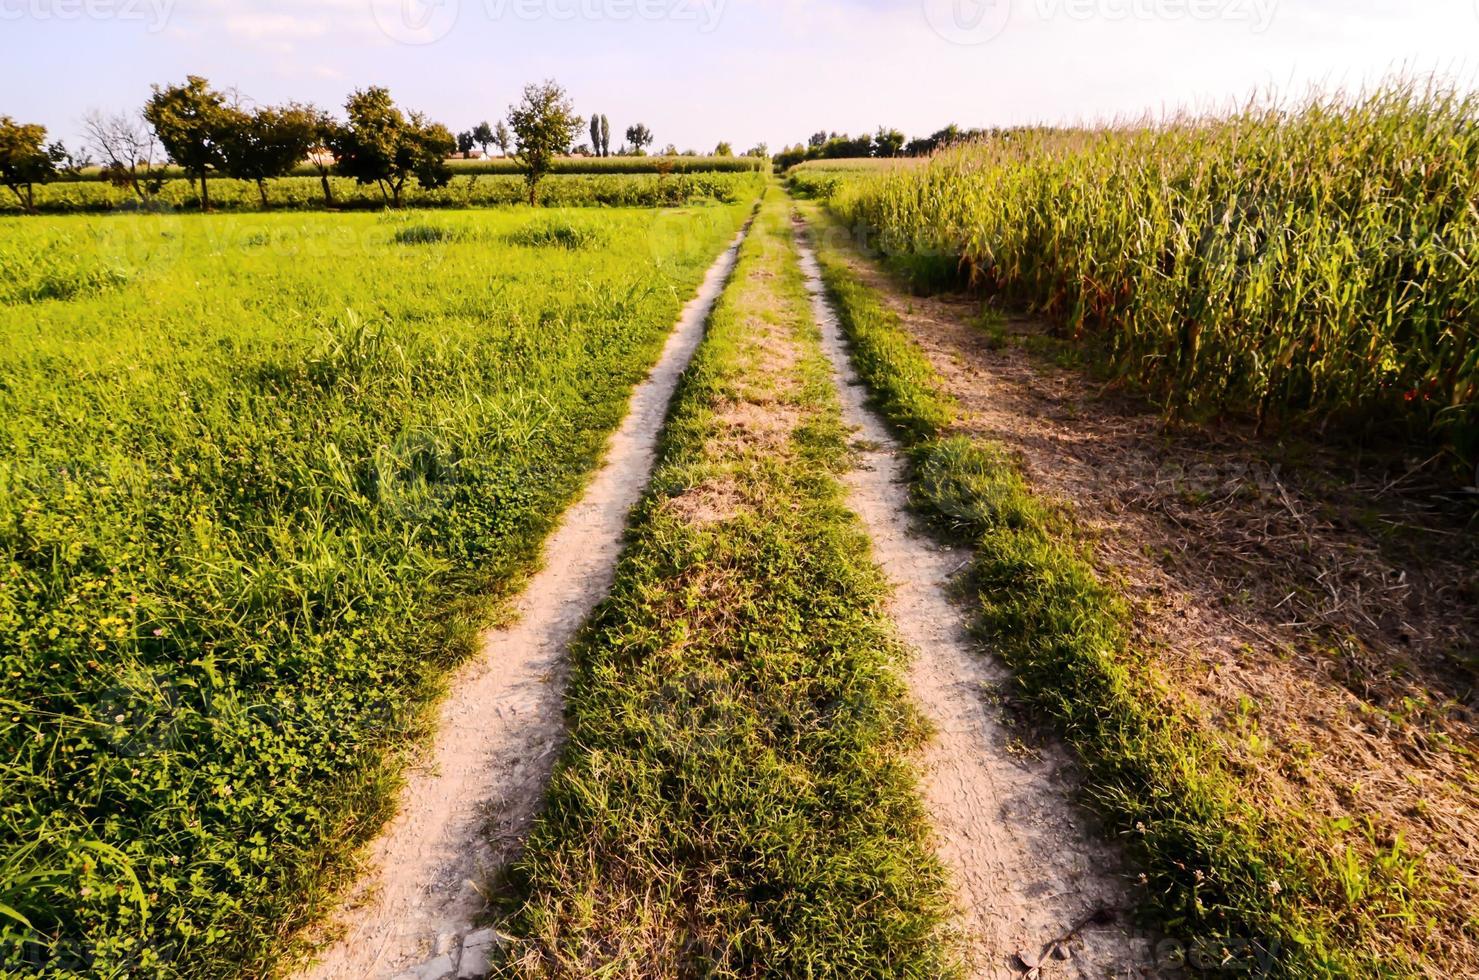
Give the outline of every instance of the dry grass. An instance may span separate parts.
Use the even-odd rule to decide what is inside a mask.
[[[664,501],[661,505],[662,510],[693,526],[705,527],[734,519],[738,514],[749,512],[749,501],[732,480],[706,482]]]

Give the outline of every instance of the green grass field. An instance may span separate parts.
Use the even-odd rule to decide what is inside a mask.
[[[1474,788],[1473,487],[1479,449],[1479,96],[1398,82],[1371,94],[1098,129],[999,130],[921,159],[815,160],[776,178],[752,158],[559,159],[532,208],[514,161],[456,161],[451,183],[390,208],[380,188],[302,168],[266,183],[213,179],[210,214],[176,169],[150,202],[91,176],[36,186],[37,215],[20,215],[25,166],[0,216],[0,978],[269,978],[339,945],[402,965],[488,953],[496,976],[661,978],[1053,976],[1102,967],[1081,926],[1112,924],[1220,956],[1216,970],[1292,978],[1460,975],[1479,947]],[[342,903],[362,847],[383,829],[450,673],[510,611],[706,270],[753,215],[736,267],[677,390],[609,592],[615,521],[581,585],[530,589],[596,606],[572,644],[548,635],[504,702],[458,683],[459,714],[541,735],[492,766],[427,765],[426,811],[472,813],[452,846],[400,820],[395,855],[458,853],[457,874],[391,859],[405,902],[372,884]],[[919,534],[909,548],[965,547],[944,577],[1006,681],[980,685],[936,668],[1006,731],[1013,792],[1081,791],[1057,822],[1012,812],[993,774],[939,819],[929,719],[958,734],[939,697],[906,679],[909,652],[888,615],[890,586],[842,486],[850,467],[872,465],[844,420],[795,246],[808,227],[859,378],[906,453]],[[1064,874],[1003,874],[1008,849],[1035,871],[1102,830],[1116,860],[1084,860],[1115,903],[1039,936],[1042,888],[1079,898]],[[976,808],[1020,840],[971,852]],[[646,473],[651,443],[617,439],[617,473]],[[966,935],[959,903],[1011,925],[993,937]],[[250,154],[255,124],[222,141],[213,168]],[[498,738],[461,721],[447,728],[484,748]],[[449,770],[488,796],[437,781]]]
[[[9,272],[0,295],[0,735],[0,964],[50,963],[50,975],[201,977],[255,973],[333,882],[336,860],[379,826],[395,767],[392,750],[418,731],[428,695],[535,558],[542,537],[582,484],[687,296],[750,209],[747,204],[674,210],[498,210],[370,215],[164,215],[0,220],[0,256]]]

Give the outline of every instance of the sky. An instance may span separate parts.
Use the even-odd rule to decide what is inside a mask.
[[[136,110],[152,85],[199,74],[256,102],[310,101],[337,108],[356,87],[386,85],[398,102],[460,130],[504,116],[524,83],[554,77],[569,91],[580,113],[605,112],[616,138],[633,122],[644,122],[663,145],[709,151],[722,139],[742,150],[763,141],[775,150],[820,130],[859,133],[887,125],[918,137],[952,122],[965,126],[1082,122],[1184,108],[1210,112],[1261,91],[1298,95],[1315,86],[1354,89],[1395,73],[1448,75],[1465,87],[1479,87],[1479,0],[0,0],[0,113],[47,126],[55,138],[76,139],[85,112]]]

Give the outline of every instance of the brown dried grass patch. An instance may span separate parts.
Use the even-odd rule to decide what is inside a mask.
[[[695,526],[704,527],[728,521],[743,513],[750,512],[749,502],[739,486],[733,480],[709,480],[663,501],[662,509]]]

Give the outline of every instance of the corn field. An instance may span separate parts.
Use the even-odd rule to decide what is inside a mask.
[[[1436,85],[1402,82],[1353,98],[1324,95],[1296,105],[1254,104],[1230,116],[1091,130],[1033,132],[947,149],[925,167],[857,177],[832,191],[833,209],[877,233],[881,248],[917,271],[961,273],[990,296],[1049,315],[1068,337],[1100,345],[1113,368],[1163,396],[1172,412],[1228,412],[1255,415],[1262,429],[1319,423],[1334,433],[1362,434],[1378,426],[1410,440],[1452,448],[1472,463],[1479,450],[1479,248],[1479,98]]]

